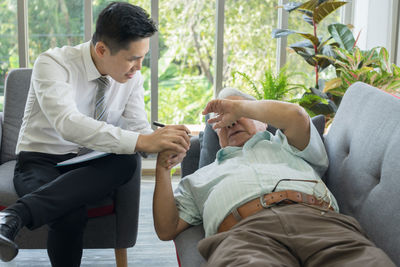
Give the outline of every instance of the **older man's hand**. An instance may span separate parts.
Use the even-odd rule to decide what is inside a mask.
[[[159,167],[163,168],[167,170],[171,170],[170,169],[178,164],[183,161],[184,157],[186,156],[186,152],[178,153],[178,155],[175,151],[169,150],[168,150],[158,153],[157,162],[157,167]]]
[[[240,105],[247,101],[239,100],[216,99],[209,102],[205,108],[202,113],[204,115],[212,112],[217,114],[216,116],[209,119],[208,122],[209,124],[213,125],[213,129],[222,128],[231,125],[237,121],[242,116],[240,112]]]

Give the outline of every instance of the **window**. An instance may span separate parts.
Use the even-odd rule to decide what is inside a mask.
[[[245,1],[227,0],[225,8],[224,52],[224,72],[223,86],[231,86],[252,93],[249,83],[245,82],[236,72],[241,72],[248,76],[255,81],[261,80],[266,69],[271,68],[275,70],[276,66],[276,47],[277,41],[271,37],[272,29],[276,28],[277,16],[276,1],[255,0],[249,1]]]
[[[56,1],[50,0],[28,0],[28,7],[29,49],[29,59],[30,67],[32,67],[34,62],[38,55],[51,48],[67,45],[72,46],[84,42],[83,4],[83,0],[60,0]]]
[[[19,64],[18,62],[19,58],[18,54],[17,23],[17,0],[4,0],[0,2],[0,110],[4,109],[3,108],[4,82],[5,82],[6,74],[9,70],[14,68],[18,68]]]
[[[160,121],[167,123],[199,124],[203,122],[202,109],[213,96],[216,81],[214,81],[216,69],[222,69],[222,86],[232,86],[251,91],[249,84],[234,73],[243,72],[255,81],[261,80],[267,69],[275,69],[277,65],[276,58],[277,40],[271,38],[272,29],[277,27],[278,14],[277,5],[279,0],[256,0],[248,1],[226,0],[129,0],[130,3],[141,6],[150,14],[152,4],[158,3],[159,36],[158,67],[158,116]],[[52,47],[79,44],[89,37],[95,28],[95,21],[99,13],[112,0],[20,0],[28,5],[29,53],[29,68],[33,65],[34,61],[39,54]],[[9,69],[19,67],[17,38],[17,0],[3,0],[0,5],[0,95],[4,87],[4,77]],[[216,3],[224,3],[224,52],[223,63],[216,66]],[[308,79],[299,81],[310,87],[314,81],[313,68],[305,63],[297,54],[289,53],[288,60],[289,71],[305,71],[310,74]],[[142,70],[144,80],[146,109],[150,116],[150,91],[151,79],[150,52],[145,59]],[[299,15],[291,14],[289,18],[289,28],[310,32],[312,28],[304,23]],[[325,20],[319,28],[326,32],[326,25],[334,21],[339,21],[339,10]],[[287,41],[289,45],[301,39],[292,34]],[[91,10],[93,14],[93,24],[85,28],[85,20],[91,17]]]
[[[171,1],[159,1],[159,48],[160,52],[159,63],[159,79],[158,83],[159,99],[159,105],[158,114],[161,121],[168,123],[200,124],[202,120],[201,112],[208,101],[212,99],[213,93],[213,69],[215,25],[215,0],[200,0],[196,1],[180,0],[175,0]]]

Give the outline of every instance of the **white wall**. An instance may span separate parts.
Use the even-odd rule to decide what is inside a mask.
[[[391,58],[393,62],[396,61],[396,52],[398,46],[397,41],[397,33],[398,29],[397,25],[398,21],[398,14],[399,0],[353,0],[353,22],[355,27],[353,32],[356,37],[361,30],[358,42],[358,46],[363,49],[370,49],[377,46],[383,46],[388,49]]]

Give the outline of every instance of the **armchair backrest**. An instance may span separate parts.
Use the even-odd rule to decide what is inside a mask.
[[[16,159],[15,151],[17,140],[21,125],[30,84],[32,69],[22,68],[20,69],[13,69],[8,74],[5,83],[5,90],[2,132],[1,144],[0,159],[1,163]]]

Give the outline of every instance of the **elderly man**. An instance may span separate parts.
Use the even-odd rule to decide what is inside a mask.
[[[170,179],[171,157],[164,153],[159,154],[157,163],[153,213],[156,232],[161,240],[172,240],[182,231],[192,225],[203,223],[207,237],[199,242],[198,248],[209,266],[394,266],[390,259],[365,236],[360,226],[354,218],[338,213],[338,207],[335,199],[320,179],[328,166],[328,160],[322,140],[306,112],[296,104],[269,100],[255,101],[252,97],[232,88],[226,88],[220,93],[219,98],[208,103],[202,114],[214,112],[218,115],[208,120],[217,132],[222,149],[218,151],[215,162],[184,178],[173,195]],[[274,136],[266,131],[268,123],[279,129]]]

